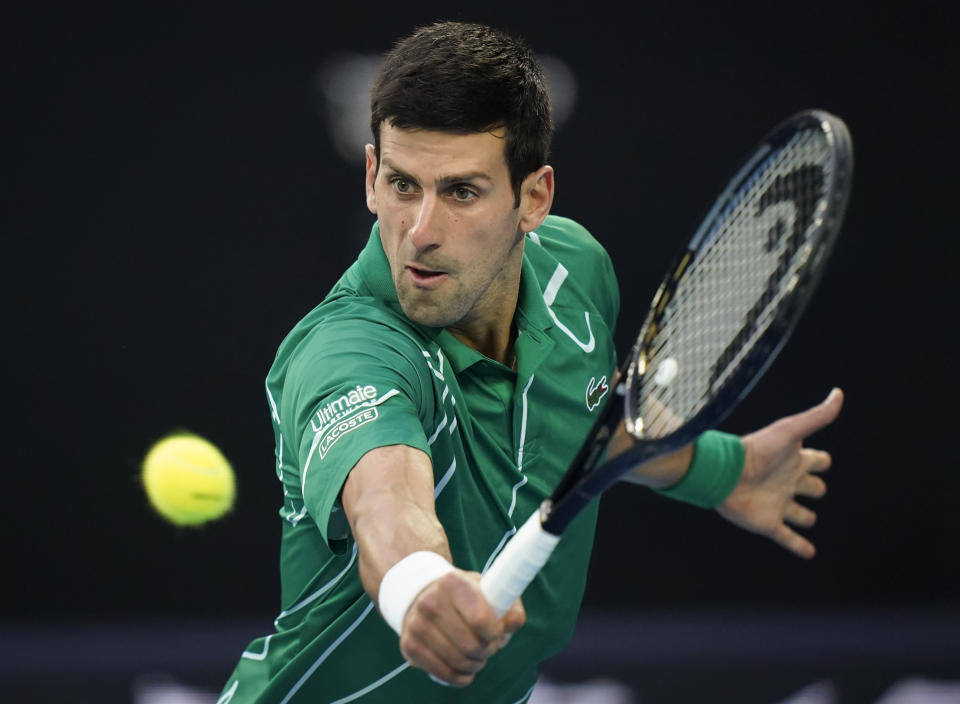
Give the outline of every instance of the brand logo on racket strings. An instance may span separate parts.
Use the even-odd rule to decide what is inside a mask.
[[[586,404],[588,411],[593,411],[599,405],[601,400],[609,392],[609,387],[606,376],[602,376],[598,382],[595,377],[591,377],[587,385],[585,394]]]

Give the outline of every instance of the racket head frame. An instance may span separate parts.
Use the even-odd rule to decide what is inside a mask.
[[[569,472],[540,510],[542,525],[550,533],[559,535],[586,504],[615,482],[627,471],[651,458],[678,450],[692,443],[706,430],[717,427],[752,389],[774,360],[795,328],[822,277],[842,224],[849,197],[853,167],[852,143],[848,129],[841,119],[822,110],[806,110],[785,120],[751,151],[685,248],[677,257],[657,291],[639,335],[628,357],[624,359],[618,375],[617,392],[608,400],[583,446],[571,465],[580,468],[580,472]],[[708,242],[718,217],[737,198],[743,185],[771,153],[777,153],[797,132],[813,128],[820,129],[828,142],[832,160],[831,181],[824,186],[825,198],[813,217],[807,238],[813,244],[808,262],[777,309],[774,319],[761,334],[734,372],[729,375],[704,406],[672,433],[653,439],[645,436],[641,418],[631,406],[631,393],[645,382],[657,327],[684,274]],[[605,448],[621,420],[625,421],[626,429],[636,440],[635,447],[611,461],[603,462]]]
[[[709,401],[675,433],[655,440],[659,444],[669,440],[671,446],[684,446],[708,429],[716,427],[747,396],[775,359],[791,335],[819,284],[837,239],[848,204],[853,170],[852,140],[845,124],[841,119],[823,110],[808,110],[796,114],[780,123],[744,160],[733,179],[719,197],[683,252],[677,257],[666,278],[657,290],[626,369],[626,387],[635,388],[643,384],[649,371],[645,362],[650,357],[657,327],[669,302],[685,273],[709,240],[717,217],[737,198],[741,188],[768,155],[776,153],[798,132],[812,128],[820,129],[829,145],[831,157],[830,182],[824,185],[825,198],[813,215],[807,238],[812,244],[808,261],[777,308],[775,316],[736,369],[726,380]],[[630,406],[630,395],[625,393],[623,401],[627,431],[641,442],[645,441],[641,418]]]

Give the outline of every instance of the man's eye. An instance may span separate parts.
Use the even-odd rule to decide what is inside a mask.
[[[466,187],[461,186],[454,189],[453,194],[456,199],[460,201],[467,201],[472,199],[476,197],[476,195],[473,191]]]
[[[393,178],[391,182],[395,190],[399,193],[403,194],[407,194],[412,192],[413,188],[412,184],[408,180],[401,178]]]

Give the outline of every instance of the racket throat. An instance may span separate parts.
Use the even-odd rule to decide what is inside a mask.
[[[625,475],[644,463],[656,457],[678,450],[694,441],[699,432],[693,429],[686,430],[655,442],[639,441],[633,448],[593,470],[580,475],[573,480],[558,486],[553,495],[542,503],[539,509],[541,524],[544,530],[554,535],[560,535],[587,504],[597,498]]]
[[[563,516],[554,512],[555,503],[549,498],[543,501],[540,505],[538,511],[541,526],[545,532],[558,536],[562,534],[566,524],[560,524]],[[567,523],[569,523],[571,517],[567,519]]]

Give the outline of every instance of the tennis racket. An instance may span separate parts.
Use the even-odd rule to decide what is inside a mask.
[[[717,426],[749,392],[783,346],[819,282],[842,223],[851,185],[853,159],[850,135],[842,120],[824,111],[812,110],[795,114],[775,128],[748,156],[669,271],[657,292],[633,349],[621,367],[617,393],[606,403],[588,437],[555,491],[516,533],[481,579],[481,589],[501,616],[520,595],[547,560],[567,526],[590,501],[638,464],[689,445],[703,432]],[[600,462],[611,436],[621,421],[637,440],[633,449],[609,462]]]

